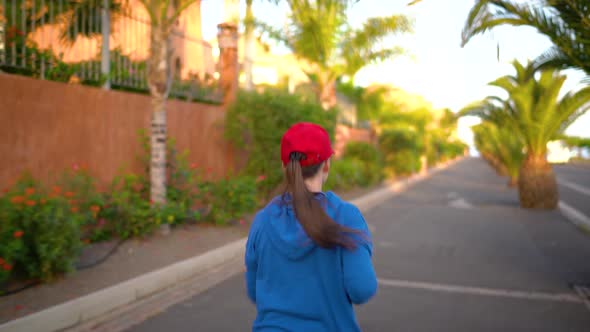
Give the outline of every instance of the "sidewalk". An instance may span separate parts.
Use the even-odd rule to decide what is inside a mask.
[[[0,298],[0,331],[57,331],[98,317],[121,306],[130,304],[192,276],[203,272],[226,260],[242,255],[244,238],[249,230],[247,224],[228,227],[198,226],[186,226],[173,230],[169,236],[155,235],[145,240],[132,240],[125,243],[105,262],[95,267],[76,272],[53,283],[41,285],[10,296]],[[433,168],[428,175],[417,175],[394,182],[389,182],[365,189],[357,189],[341,194],[344,199],[353,201],[360,209],[365,211],[385,200],[410,185],[425,178],[450,165],[448,164]],[[113,244],[104,244],[102,250],[106,253]]]
[[[126,242],[110,257],[103,263],[89,269],[78,271],[66,276],[62,279],[49,284],[43,284],[6,297],[0,297],[0,325],[7,322],[73,299],[81,297],[169,265],[204,253],[210,250],[239,239],[246,235],[248,230],[247,225],[230,227],[194,226],[177,227],[167,236],[156,234],[145,240],[134,239]],[[110,250],[117,243],[109,242],[103,244],[99,244],[99,248],[87,252],[99,257]],[[94,261],[97,257],[88,257],[86,261]]]

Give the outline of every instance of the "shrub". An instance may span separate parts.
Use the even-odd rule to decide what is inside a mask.
[[[196,207],[203,198],[206,193],[206,189],[202,180],[202,174],[200,174],[195,165],[190,165],[188,160],[189,154],[188,150],[179,152],[174,139],[170,138],[167,143],[167,163],[166,168],[167,178],[166,197],[167,203],[163,206],[155,207],[154,214],[156,224],[165,223],[173,225],[184,223],[188,221],[198,221],[201,217]],[[143,167],[145,176],[137,176],[137,183],[134,185],[145,202],[149,200],[149,194],[150,183],[148,178],[150,161],[150,139],[144,130],[140,130],[138,134],[142,150],[142,154],[138,158]]]
[[[385,166],[384,171],[385,175],[389,178],[393,178],[397,176],[401,176],[408,175],[418,172],[421,168],[421,163],[420,156],[414,152],[409,150],[402,150],[390,154],[385,157],[385,164],[388,166]]]
[[[343,159],[349,159],[358,160],[362,165],[362,176],[360,180],[357,184],[361,186],[368,186],[377,183],[382,180],[382,163],[381,156],[376,147],[371,144],[362,142],[351,142],[346,145],[343,156]]]
[[[105,240],[109,237],[100,237],[93,233],[100,232],[102,221],[98,218],[99,212],[103,209],[104,203],[104,194],[100,193],[96,188],[95,181],[88,171],[87,167],[83,164],[74,163],[71,168],[64,171],[58,181],[55,189],[63,193],[65,197],[81,219],[82,231],[82,238],[84,241],[93,240]]]
[[[221,180],[210,185],[210,194],[208,200],[211,209],[209,216],[216,225],[223,225],[229,222],[238,220],[246,214],[252,212],[257,207],[256,192],[256,182],[253,177],[247,176],[242,176],[234,178]]]
[[[24,245],[22,237],[25,233],[14,221],[7,218],[9,211],[12,207],[11,205],[13,204],[7,195],[0,197],[0,243],[2,244],[0,247],[0,284],[9,279],[13,271],[16,261],[20,258],[21,260],[24,253]]]
[[[325,184],[325,190],[345,190],[350,189],[358,185],[362,182],[364,165],[361,161],[354,159],[341,159],[337,160],[333,160],[328,178]]]
[[[410,174],[419,171],[421,166],[420,157],[425,151],[421,136],[415,131],[409,128],[397,128],[384,131],[379,138],[379,146],[384,156],[385,165],[384,170],[386,176],[391,177]]]
[[[44,189],[28,175],[24,175],[4,197],[0,214],[3,229],[2,234],[3,244],[7,232],[13,232],[13,239],[10,244],[2,249],[3,258],[8,264],[12,261],[17,272],[21,272],[28,278],[40,279],[45,281],[53,279],[56,275],[73,270],[74,264],[82,245],[80,239],[80,228],[83,221],[75,206],[70,205],[67,198],[56,188],[50,196]],[[5,264],[3,269],[7,270]]]
[[[241,92],[236,101],[229,109],[226,120],[226,136],[234,145],[247,153],[247,161],[244,174],[255,177],[263,174],[266,178],[258,183],[259,192],[266,197],[283,181],[282,165],[280,159],[280,140],[285,131],[293,124],[303,121],[316,123],[324,127],[333,137],[337,114],[336,110],[324,111],[319,104],[305,100],[299,96],[277,91],[267,91],[263,93],[249,92]]]
[[[186,150],[180,153],[176,149],[175,143],[172,139],[169,144],[169,158],[167,176],[167,206],[163,209],[174,215],[175,221],[171,224],[177,224],[189,221],[199,221],[200,215],[196,208],[206,194],[208,189],[206,184],[202,179],[202,175],[197,169],[195,165],[190,165],[188,160],[189,152]]]
[[[118,175],[113,181],[105,206],[99,217],[106,221],[101,230],[104,236],[110,235],[111,236],[116,235],[123,239],[136,236],[144,236],[154,231],[162,220],[156,220],[156,215],[155,210],[150,202],[146,199],[142,193],[145,192],[144,183],[140,176],[134,174]]]

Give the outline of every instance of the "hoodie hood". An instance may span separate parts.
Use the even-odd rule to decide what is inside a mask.
[[[291,201],[290,195],[286,194],[274,198],[265,209],[265,213],[268,219],[264,224],[270,229],[269,235],[272,243],[276,250],[290,259],[295,260],[303,258],[317,247],[307,235],[296,217]],[[332,192],[315,194],[315,199],[319,200],[325,208],[328,215],[334,218],[343,201],[338,196]]]

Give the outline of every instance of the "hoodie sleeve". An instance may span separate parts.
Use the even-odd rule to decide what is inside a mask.
[[[343,221],[343,225],[362,231],[366,238],[359,239],[358,245],[356,249],[350,250],[342,249],[342,257],[343,279],[346,292],[352,303],[357,304],[363,304],[376,294],[377,288],[377,278],[371,261],[372,253],[372,242],[371,235],[365,220],[358,208],[349,204],[346,208],[346,213],[342,215]]]
[[[258,265],[258,260],[256,248],[256,244],[262,219],[262,212],[259,212],[255,217],[252,223],[249,233],[246,245],[245,256],[245,264],[246,270],[245,275],[247,292],[248,296],[253,303],[256,303],[256,277]]]

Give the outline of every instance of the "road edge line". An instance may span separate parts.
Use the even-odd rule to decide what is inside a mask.
[[[576,226],[581,230],[586,233],[590,235],[590,217],[587,216],[573,207],[564,202],[560,200],[558,203],[559,209],[561,213],[565,218]]]

